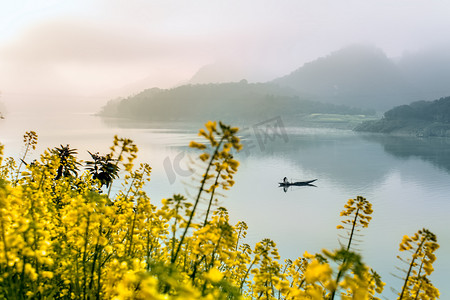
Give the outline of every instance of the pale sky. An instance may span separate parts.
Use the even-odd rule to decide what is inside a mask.
[[[27,106],[34,107],[38,105],[46,108],[55,103],[78,102],[82,105],[89,103],[99,108],[107,99],[123,95],[124,91],[154,87],[168,88],[187,81],[204,65],[219,62],[224,62],[255,70],[249,81],[265,81],[287,74],[309,61],[353,43],[371,44],[379,47],[390,57],[398,57],[405,53],[450,43],[450,1],[424,0],[206,0],[106,0],[102,1],[90,0],[41,0],[0,0],[0,100],[8,105],[9,110]]]

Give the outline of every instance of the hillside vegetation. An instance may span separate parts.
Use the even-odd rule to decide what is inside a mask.
[[[421,99],[430,100],[446,95],[450,95],[450,63],[450,55],[448,49],[433,49],[416,53],[408,53],[397,59],[390,58],[380,49],[369,45],[352,45],[336,51],[300,66],[290,73],[265,83],[249,83],[245,80],[237,81],[243,78],[250,78],[253,82],[258,76],[251,75],[258,71],[248,70],[243,66],[220,62],[202,67],[186,85],[170,89],[148,88],[141,85],[141,92],[120,100],[110,101],[105,107],[101,115],[114,116],[145,120],[204,120],[204,118],[228,120],[234,122],[243,118],[259,120],[276,115],[304,116],[311,113],[351,115],[360,114],[368,115],[367,110],[385,111],[397,105],[404,105]]]
[[[414,102],[408,105],[400,105],[384,113],[384,117],[380,120],[364,122],[354,129],[357,131],[404,134],[420,136],[429,136],[450,137],[450,97],[447,97],[432,101],[422,101]]]
[[[353,115],[368,114],[373,112],[348,107],[341,105],[328,104],[309,100],[305,100],[299,97],[297,92],[289,88],[284,88],[272,83],[249,83],[244,80],[234,83],[208,84],[186,85],[171,89],[160,89],[156,88],[148,89],[134,96],[108,102],[100,114],[104,116],[119,117],[151,121],[168,120],[188,120],[219,119],[237,122],[244,120],[251,121],[259,121],[279,115],[294,118],[314,113],[340,114]]]
[[[450,94],[450,52],[448,48],[438,48],[426,50],[415,53],[407,53],[397,59],[390,58],[380,49],[373,46],[363,45],[352,45],[333,52],[328,55],[307,63],[287,75],[274,80],[273,82],[283,86],[289,87],[305,94],[310,95],[311,99],[330,103],[347,105],[356,107],[377,109],[382,112],[395,106],[405,104],[422,99],[431,100]]]
[[[392,107],[392,103],[398,104],[403,99],[402,95],[409,89],[397,65],[385,55],[383,51],[375,47],[355,45],[334,52],[326,56],[305,64],[290,74],[272,81],[280,85],[289,87],[307,94],[317,100],[331,103],[348,105],[358,107],[374,108],[382,110]]]

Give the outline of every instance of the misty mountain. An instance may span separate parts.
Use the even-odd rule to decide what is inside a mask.
[[[202,67],[195,73],[189,81],[189,84],[219,83],[230,82],[236,81],[237,78],[249,78],[248,72],[245,68],[237,66],[233,64],[217,63],[212,63],[214,64],[209,64]]]
[[[450,47],[436,47],[427,49],[414,53],[405,53],[398,62],[399,69],[403,76],[408,82],[413,93],[418,97],[410,101],[419,100],[429,100],[436,99],[450,95]]]
[[[250,82],[265,82],[273,79],[273,75],[268,75],[274,73],[258,64],[233,61],[217,61],[217,62],[203,66],[194,74],[188,82],[188,84],[224,83],[227,82],[235,82],[244,78]]]
[[[342,104],[358,107],[373,108],[380,110],[384,110],[397,104],[410,102],[412,98],[404,96],[410,94],[410,85],[397,65],[384,54],[382,50],[372,46],[353,45],[334,52],[327,56],[305,64],[290,74],[272,81],[282,86],[286,86],[310,95],[317,100],[331,103]]]
[[[230,121],[242,123],[249,121],[255,122],[283,115],[287,118],[294,118],[313,113],[354,114],[362,114],[367,113],[359,109],[353,109],[341,105],[327,104],[301,99],[294,90],[271,83],[248,83],[245,79],[239,82],[212,84],[185,85],[171,89],[162,89],[156,88],[148,89],[136,95],[123,99],[112,100],[105,106],[100,114],[104,116],[120,117],[151,121],[196,120],[203,121],[208,119]]]
[[[406,105],[397,106],[390,110],[384,113],[384,117],[381,120],[364,122],[355,128],[356,131],[384,133],[389,133],[409,135],[420,136],[429,136],[450,137],[450,97],[447,97],[432,101],[419,101]]]
[[[148,89],[128,98],[111,101],[104,108],[102,114],[106,115],[142,119],[174,120],[181,119],[237,119],[241,118],[260,119],[270,115],[304,115],[309,113],[369,114],[368,109],[375,109],[379,111],[385,111],[395,106],[409,103],[420,100],[429,100],[450,95],[450,51],[436,49],[405,55],[396,60],[388,58],[383,51],[373,46],[353,45],[331,53],[327,56],[309,62],[287,75],[265,83],[233,82],[247,75],[253,78],[260,70],[250,70],[250,65],[235,66],[231,63],[217,63],[205,66],[192,77],[189,84],[170,89]],[[225,81],[229,83],[219,83]]]

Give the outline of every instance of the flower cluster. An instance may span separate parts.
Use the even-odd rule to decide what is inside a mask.
[[[190,146],[202,151],[199,157],[205,170],[199,181],[198,193],[193,197],[176,194],[154,205],[142,187],[150,180],[151,168],[148,164],[133,165],[137,149],[131,140],[115,137],[111,152],[105,155],[91,154],[93,161],[85,163],[86,172],[81,172],[82,162],[77,159],[75,150],[65,146],[45,151],[37,162],[25,163],[27,151],[35,146],[38,136],[32,132],[25,134],[26,150],[18,167],[13,158],[3,159],[3,145],[0,144],[0,298],[11,299],[286,299],[332,299],[337,295],[342,299],[375,299],[383,290],[383,283],[378,274],[363,263],[361,255],[351,251],[350,245],[357,226],[366,228],[370,220],[371,204],[361,196],[348,201],[342,216],[351,218],[342,222],[349,232],[347,247],[332,251],[325,250],[313,255],[306,252],[294,261],[288,260],[282,263],[275,242],[266,238],[252,247],[244,242],[248,228],[245,222],[231,223],[226,208],[212,206],[219,188],[226,190],[234,184],[233,177],[239,165],[232,154],[242,148],[237,129],[221,123],[209,122],[199,133],[207,142],[192,142]],[[429,279],[437,247],[436,238],[430,231],[422,230],[412,237],[405,237],[399,250],[414,251],[401,299],[435,299],[439,295]],[[111,188],[121,174],[121,188],[112,195]],[[23,163],[26,167],[20,172]]]
[[[405,260],[399,256],[398,258],[404,262],[408,262],[409,266],[405,277],[404,283],[399,299],[434,299],[439,298],[439,292],[433,285],[428,277],[434,270],[432,265],[436,258],[434,253],[439,247],[435,234],[426,229],[420,230],[411,237],[405,235],[402,240],[399,247],[400,252],[407,251],[412,253],[412,257]]]

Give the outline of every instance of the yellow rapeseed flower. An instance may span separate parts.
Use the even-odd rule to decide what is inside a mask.
[[[216,283],[222,280],[224,275],[222,274],[224,273],[220,272],[217,268],[211,268],[207,273],[205,276],[206,279],[212,282]]]

